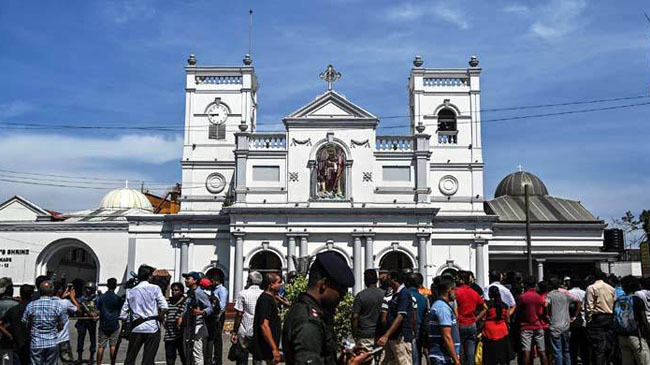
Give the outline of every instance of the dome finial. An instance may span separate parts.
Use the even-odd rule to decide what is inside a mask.
[[[523,172],[523,167],[520,163],[517,167],[517,171],[519,172]]]
[[[125,188],[128,189],[128,180],[125,180]]]

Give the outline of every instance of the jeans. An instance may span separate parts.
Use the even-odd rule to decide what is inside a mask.
[[[612,314],[594,314],[587,326],[587,336],[591,346],[591,363],[594,365],[604,365],[608,364],[613,348],[612,344],[615,342],[615,335],[612,328]]]
[[[127,365],[134,365],[138,354],[141,348],[144,347],[142,358],[142,365],[153,365],[155,362],[155,356],[159,346],[160,340],[160,329],[156,333],[136,333],[134,332],[129,335],[129,340],[126,358],[124,364]]]
[[[85,341],[86,332],[88,332],[90,343],[90,349],[91,357],[96,351],[96,321],[92,320],[78,320],[75,326],[78,332],[77,347],[77,352],[79,356],[79,360],[83,359],[82,358]]]
[[[184,342],[182,337],[169,341],[165,341],[165,353],[166,361],[167,365],[174,365],[176,361],[176,357],[178,353],[178,355],[182,364],[185,365],[186,363],[186,359],[184,349]]]
[[[462,365],[474,365],[475,361],[475,352],[477,344],[476,336],[477,332],[476,323],[468,326],[459,326],[460,346],[460,358]]]
[[[570,340],[570,330],[566,330],[566,331],[557,336],[552,334],[551,337],[551,342],[554,360],[554,365],[571,365],[571,359],[569,346]]]
[[[70,341],[64,341],[66,342],[62,342],[58,345],[59,347],[59,356],[62,364],[64,365],[68,365],[75,364],[75,361],[72,352]]]
[[[412,349],[412,353],[413,365],[420,365],[421,363],[421,354],[420,349],[417,343],[417,339],[413,339],[411,343]]]
[[[34,349],[32,348],[30,351],[30,364],[47,365],[57,365],[58,361],[59,349],[58,345],[50,348]]]

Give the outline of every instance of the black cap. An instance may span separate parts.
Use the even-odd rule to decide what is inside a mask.
[[[327,251],[316,255],[315,262],[318,262],[326,274],[327,277],[343,287],[350,287],[354,286],[354,276],[352,271],[345,260],[338,253],[331,251]]]
[[[200,280],[202,275],[200,273],[193,271],[191,272],[182,274],[183,279],[184,278],[191,277],[198,281]]]

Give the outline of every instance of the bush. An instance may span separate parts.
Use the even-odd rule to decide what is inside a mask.
[[[335,313],[333,327],[334,325],[335,339],[336,343],[342,343],[342,340],[350,336],[351,334],[351,325],[352,307],[354,298],[349,291],[339,305]],[[299,294],[306,291],[308,282],[307,277],[299,274],[291,284],[287,283],[285,286],[286,297],[291,303],[295,303]],[[282,314],[283,319],[287,311],[288,310],[284,310]]]

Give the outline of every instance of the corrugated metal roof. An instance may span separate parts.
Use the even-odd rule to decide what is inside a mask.
[[[579,201],[568,200],[549,196],[529,196],[530,208],[530,219],[534,222],[598,222],[602,221],[592,215],[587,209],[583,207]],[[523,196],[501,196],[485,203],[486,211],[491,214],[495,214],[499,217],[499,221],[525,221],[525,201]]]

